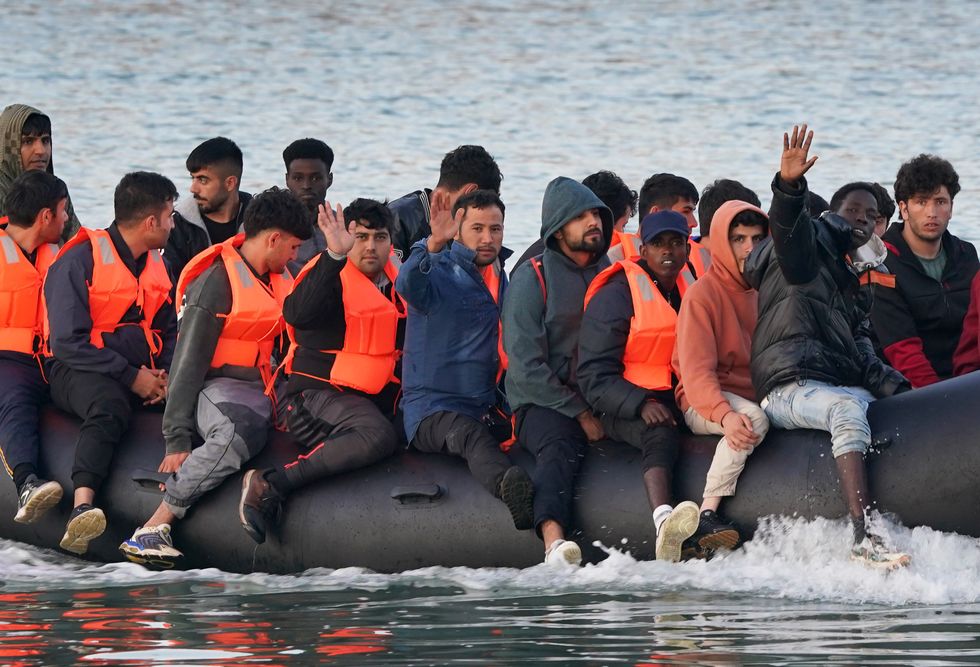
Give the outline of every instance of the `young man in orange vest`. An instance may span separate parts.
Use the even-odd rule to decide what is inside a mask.
[[[283,366],[288,374],[286,416],[291,435],[305,453],[289,464],[269,470],[249,470],[244,477],[238,517],[245,531],[259,544],[265,541],[268,526],[288,494],[323,478],[364,467],[393,454],[399,440],[392,422],[399,393],[398,364],[404,329],[405,306],[393,289],[398,269],[391,253],[392,212],[381,202],[359,198],[343,210],[331,211],[329,204],[321,205],[317,221],[328,248],[314,257],[298,275],[292,291],[285,301],[284,314],[292,344]]]
[[[169,396],[162,423],[167,452],[158,470],[170,474],[161,504],[145,524],[120,546],[121,553],[133,562],[163,568],[171,567],[183,554],[173,546],[170,526],[206,493],[217,486],[265,447],[269,430],[278,413],[275,390],[265,393],[273,378],[273,358],[280,335],[286,330],[281,307],[293,283],[287,267],[311,232],[309,218],[301,202],[289,191],[273,188],[254,197],[243,220],[244,232],[195,256],[186,266],[177,285],[177,300],[180,305],[180,333],[170,371]],[[200,433],[204,443],[194,448],[193,438]]]
[[[674,562],[680,560],[682,543],[695,532],[698,524],[698,506],[689,500],[672,507],[672,471],[678,453],[680,436],[678,426],[682,418],[673,399],[676,381],[671,368],[677,315],[686,286],[681,274],[688,261],[690,228],[683,214],[673,211],[662,211],[645,216],[640,225],[641,257],[637,260],[621,260],[599,274],[591,283],[585,297],[585,307],[579,339],[578,382],[593,409],[601,415],[603,429],[610,438],[626,442],[642,451],[643,478],[656,530],[656,559]]]
[[[63,491],[60,483],[39,478],[37,474],[39,449],[38,408],[48,399],[48,387],[41,372],[40,361],[43,323],[42,282],[58,251],[57,245],[68,217],[66,210],[67,188],[61,180],[48,172],[36,170],[27,172],[15,179],[6,195],[6,218],[0,219],[0,376],[5,380],[0,396],[0,456],[17,489],[19,506],[14,521],[31,524],[61,499]]]
[[[691,231],[698,225],[694,214],[699,201],[697,188],[686,178],[668,173],[659,173],[653,175],[644,182],[639,194],[639,214],[642,218],[651,213],[668,210],[678,212],[684,216]],[[687,265],[680,274],[689,285],[706,272],[711,260],[709,251],[697,241],[689,239],[690,250]]]
[[[86,553],[90,541],[102,534],[107,523],[103,512],[92,504],[108,469],[115,447],[129,426],[136,396],[146,405],[158,405],[167,398],[168,372],[176,340],[176,316],[171,297],[173,282],[159,251],[166,243],[173,224],[173,203],[178,194],[172,182],[162,175],[138,171],[124,176],[114,192],[115,221],[105,230],[82,229],[63,248],[57,261],[50,268],[43,288],[49,326],[48,342],[53,357],[45,363],[54,404],[82,418],[73,467],[74,505],[60,547],[77,554]]]

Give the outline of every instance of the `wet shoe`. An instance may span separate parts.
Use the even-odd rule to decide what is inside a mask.
[[[162,524],[157,526],[140,528],[136,530],[131,538],[120,544],[119,549],[128,560],[149,567],[159,569],[171,569],[183,555],[180,551],[174,548],[170,534],[171,528],[169,524]]]
[[[100,536],[106,528],[106,519],[102,510],[89,504],[83,504],[74,508],[66,527],[66,531],[60,542],[60,547],[65,550],[80,555],[87,553],[89,542]]]
[[[737,547],[741,541],[741,536],[735,525],[725,520],[713,510],[705,510],[700,513],[698,528],[692,537],[696,541],[699,548],[705,552],[713,552],[718,549],[726,549],[731,550]]]
[[[506,471],[501,480],[499,490],[499,497],[504,502],[511,514],[516,529],[525,530],[533,528],[533,499],[534,493],[532,480],[520,466],[513,466]]]
[[[30,524],[35,522],[48,510],[60,501],[63,495],[63,488],[58,482],[40,479],[32,474],[27,478],[18,491],[18,509],[14,519],[18,523]]]
[[[241,498],[239,504],[239,518],[243,528],[253,540],[259,544],[264,543],[269,524],[277,522],[281,509],[281,498],[265,478],[266,471],[255,469],[249,469],[243,477]]]
[[[852,547],[850,555],[850,559],[871,568],[889,571],[908,566],[911,560],[909,555],[901,552],[893,551],[886,546],[882,538],[869,532],[863,540]]]
[[[548,565],[567,566],[572,566],[576,567],[581,564],[582,556],[580,548],[575,542],[559,539],[551,544],[545,555],[544,563]]]
[[[677,562],[681,560],[683,543],[696,532],[699,524],[699,507],[691,501],[684,501],[672,509],[669,515],[665,518],[657,532],[656,547],[656,559],[669,562]]]

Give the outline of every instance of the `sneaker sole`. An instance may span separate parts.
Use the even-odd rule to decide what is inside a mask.
[[[59,545],[64,550],[81,555],[87,552],[89,543],[103,533],[106,527],[106,519],[103,510],[96,508],[81,514],[73,519],[67,524],[65,533]]]
[[[258,544],[263,544],[265,540],[265,535],[258,532],[247,519],[245,515],[245,500],[253,475],[260,473],[257,469],[251,469],[243,476],[242,485],[242,489],[238,506],[238,512],[241,526],[250,537]]]
[[[172,569],[180,558],[180,556],[169,557],[161,555],[154,555],[144,554],[124,543],[119,548],[120,552],[131,562],[153,569]]]
[[[701,549],[714,551],[720,549],[734,550],[740,542],[741,538],[737,530],[733,529],[725,529],[702,537],[697,540],[698,544]]]
[[[685,540],[692,536],[697,529],[699,522],[699,508],[695,503],[688,501],[679,504],[664,521],[657,537],[656,548],[656,559],[667,562],[679,562],[681,559],[682,545]]]
[[[545,561],[550,565],[564,565],[577,567],[581,565],[582,559],[582,555],[581,550],[576,543],[564,543],[572,545],[557,552],[560,558],[552,561]]]
[[[25,506],[19,509],[14,518],[17,523],[30,524],[35,522],[46,512],[60,502],[63,496],[63,487],[55,481],[48,481],[37,489],[37,490]]]
[[[501,483],[501,499],[509,510],[516,529],[521,530],[527,530],[533,528],[533,483],[523,470],[518,468],[519,472],[512,469],[506,472]]]
[[[912,559],[906,554],[897,555],[891,558],[880,560],[875,560],[852,554],[851,553],[850,559],[863,565],[869,568],[884,571],[893,571],[909,565]]]

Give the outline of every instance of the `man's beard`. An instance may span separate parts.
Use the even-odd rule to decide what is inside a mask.
[[[603,237],[601,233],[597,236],[590,236],[588,235],[584,236],[575,243],[569,243],[568,246],[570,250],[578,252],[584,252],[597,253],[602,251]]]

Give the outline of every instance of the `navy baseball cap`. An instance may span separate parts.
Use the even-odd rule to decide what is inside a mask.
[[[643,218],[640,224],[640,235],[642,243],[646,244],[650,242],[659,234],[666,231],[673,231],[688,239],[690,235],[690,230],[686,217],[676,211],[666,210],[649,214]]]

